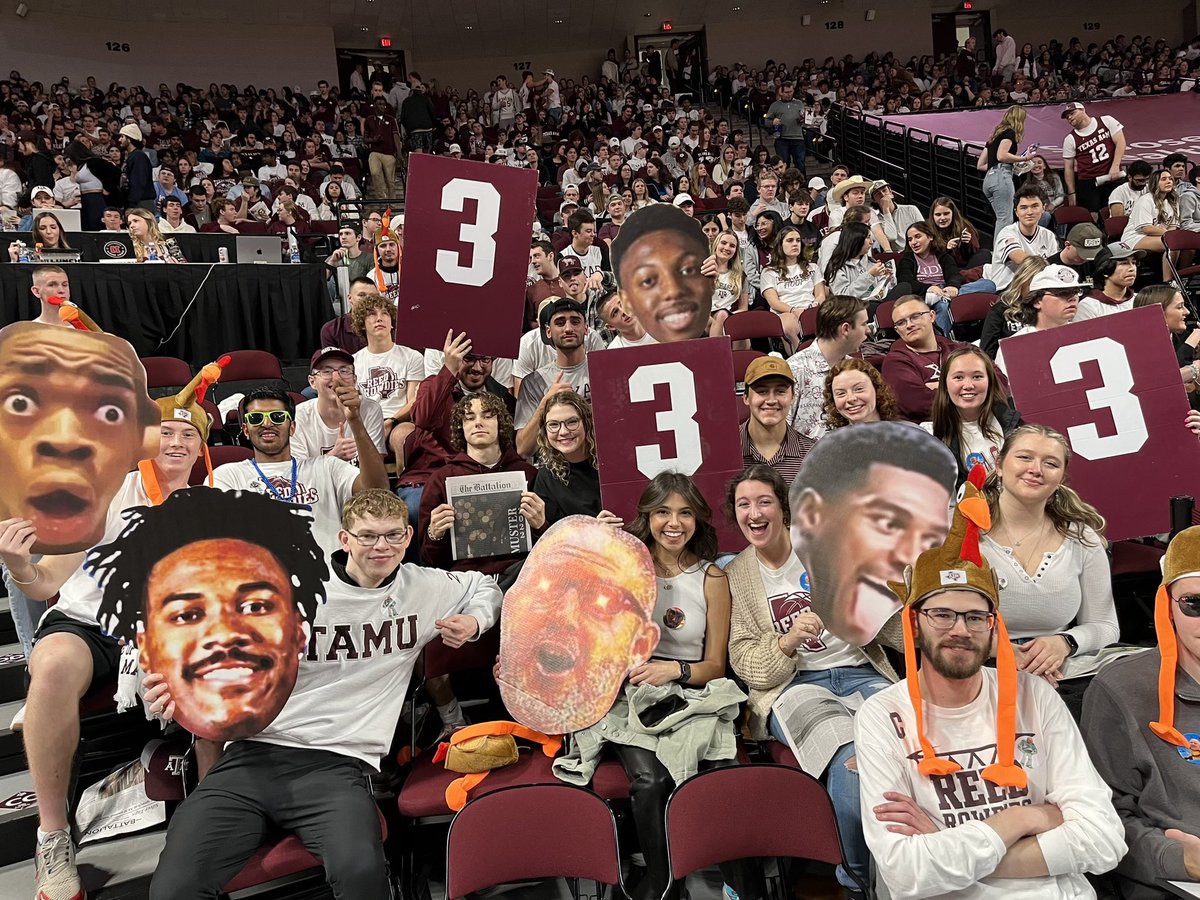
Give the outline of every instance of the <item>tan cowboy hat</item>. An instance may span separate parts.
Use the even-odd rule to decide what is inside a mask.
[[[846,192],[852,189],[861,187],[869,193],[872,183],[864,178],[860,175],[855,175],[845,179],[830,189],[828,195],[830,203],[834,205],[840,205]]]

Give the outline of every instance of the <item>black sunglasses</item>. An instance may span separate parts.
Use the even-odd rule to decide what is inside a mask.
[[[1200,617],[1200,595],[1186,595],[1179,598],[1175,601],[1184,615],[1188,617]]]

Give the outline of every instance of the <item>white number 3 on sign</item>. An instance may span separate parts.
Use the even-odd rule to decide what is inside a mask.
[[[441,209],[448,212],[463,212],[466,199],[478,201],[475,222],[465,222],[460,226],[459,239],[464,243],[472,245],[469,266],[460,265],[460,252],[442,249],[437,251],[435,269],[446,283],[477,287],[482,287],[492,279],[494,272],[496,249],[495,235],[499,227],[500,194],[492,184],[456,177],[445,184],[441,197]]]
[[[674,437],[676,456],[664,458],[660,444],[640,445],[635,448],[637,466],[642,475],[651,479],[661,472],[673,470],[691,476],[703,465],[700,443],[700,428],[694,417],[697,411],[697,402],[694,377],[690,369],[680,362],[672,362],[639,367],[629,378],[629,393],[631,402],[653,401],[655,385],[666,384],[669,388],[670,406],[656,414],[656,424],[660,432],[671,432]]]
[[[1139,400],[1131,391],[1135,383],[1123,345],[1108,337],[1060,347],[1050,360],[1052,377],[1058,385],[1082,378],[1081,363],[1093,360],[1099,364],[1103,384],[1086,392],[1089,409],[1109,409],[1116,430],[1114,434],[1101,437],[1095,423],[1072,426],[1066,432],[1073,451],[1090,460],[1100,460],[1134,453],[1141,449],[1149,437]]]

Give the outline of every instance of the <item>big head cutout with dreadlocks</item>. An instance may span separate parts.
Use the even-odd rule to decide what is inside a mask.
[[[871,642],[886,622],[900,609],[900,603],[888,587],[888,581],[899,581],[921,551],[941,544],[948,531],[948,511],[958,471],[951,450],[930,434],[907,423],[883,422],[847,426],[824,436],[809,453],[790,490],[792,547],[810,575],[812,607],[830,632],[857,647]]]
[[[647,546],[627,532],[579,514],[557,521],[534,545],[515,584],[505,595],[501,619],[501,672],[498,683],[507,709],[519,723],[548,734],[566,734],[594,725],[609,711],[630,669],[647,661],[659,641],[660,630],[652,620],[658,584]]]
[[[283,503],[255,493],[194,488],[175,492],[159,506],[130,508],[122,514],[127,523],[118,538],[89,552],[83,565],[104,590],[97,619],[106,633],[136,645],[141,669],[164,676],[176,706],[175,718],[192,733],[211,740],[230,741],[255,735],[276,718],[295,686],[300,654],[305,650],[317,605],[324,600],[328,570],[323,553],[311,533],[312,513],[305,507]]]
[[[74,305],[58,301],[60,317],[74,327],[60,328],[32,322],[15,323],[0,330],[0,473],[0,519],[21,518],[31,521],[36,531],[34,553],[63,554],[86,550],[102,538],[109,506],[127,473],[141,460],[158,456],[160,411],[147,393],[146,372],[129,342],[103,332]]]

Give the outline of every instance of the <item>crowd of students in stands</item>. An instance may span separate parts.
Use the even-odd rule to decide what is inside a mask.
[[[730,319],[753,308],[776,312],[783,336],[746,369],[740,437],[746,470],[729,485],[727,511],[751,546],[721,574],[711,506],[685,475],[654,479],[627,529],[649,548],[660,582],[656,621],[682,609],[678,628],[631,681],[717,690],[728,666],[749,688],[750,734],[787,738],[771,702],[790,687],[814,682],[867,697],[900,678],[876,641],[857,647],[832,635],[810,609],[773,621],[769,612],[811,574],[787,537],[811,455],[828,478],[831,436],[865,422],[922,425],[950,449],[954,464],[936,475],[947,495],[981,464],[992,527],[982,539],[982,554],[996,571],[1017,667],[1063,692],[1077,712],[1071,669],[1119,637],[1101,515],[1066,484],[1071,451],[1061,434],[1022,421],[1008,390],[1000,338],[1142,306],[1160,306],[1189,392],[1200,379],[1185,295],[1143,262],[1147,250],[1106,239],[1097,225],[1079,224],[1064,236],[1040,224],[1058,195],[1043,159],[1012,192],[1016,220],[988,250],[954,201],[942,196],[923,211],[897,198],[890,185],[835,164],[829,179],[809,178],[782,122],[798,93],[815,96],[794,124],[819,148],[819,124],[807,112],[829,102],[914,109],[1012,102],[1025,87],[1028,100],[1090,98],[1118,84],[1140,94],[1187,88],[1200,42],[1175,51],[1160,41],[1119,36],[1101,47],[1027,46],[998,72],[974,57],[898,64],[892,56],[714,71],[711,86],[766,127],[780,119],[779,144],[752,146],[748,131],[665,87],[631,61],[575,83],[549,71],[462,94],[410,76],[358,83],[345,98],[323,81],[315,94],[160,85],[157,97],[140,88],[29,84],[15,72],[0,84],[0,147],[17,151],[0,168],[0,216],[28,220],[48,248],[63,244],[52,207],[81,205],[92,227],[128,226],[136,244],[148,247],[182,225],[235,232],[240,221],[339,218],[339,248],[325,264],[352,267],[343,315],[326,324],[310,362],[311,399],[297,406],[286,392],[256,389],[242,402],[243,432],[255,458],[217,469],[215,487],[313,491],[314,532],[344,583],[369,590],[388,584],[402,558],[433,568],[492,575],[506,588],[520,556],[453,561],[446,536],[456,517],[444,484],[449,475],[519,471],[528,483],[520,509],[535,536],[572,513],[625,524],[601,506],[588,352],[673,339],[671,323],[641,315],[620,234],[653,217],[693,255],[679,277],[713,292],[707,334],[722,335]],[[441,350],[419,352],[396,343],[394,297],[403,251],[403,218],[340,199],[391,199],[406,148],[536,169],[549,198],[531,242],[525,337],[515,361],[476,354],[455,321]],[[0,530],[0,548],[24,641],[33,641],[36,602],[61,597],[38,629],[24,730],[39,800],[38,886],[48,900],[78,896],[79,884],[65,818],[65,781],[78,730],[75,700],[116,671],[119,650],[88,614],[98,591],[74,561],[31,559],[28,532],[11,524]],[[633,895],[658,898],[668,888],[661,809],[673,780],[656,754],[628,749],[620,755],[633,784],[635,823],[648,870]],[[841,825],[846,858],[837,878],[852,896],[872,874],[858,787],[854,744],[846,743],[822,771]],[[237,868],[237,849],[213,867],[183,846],[201,826],[191,814],[170,836],[157,896],[204,896]],[[477,578],[451,599],[443,581],[429,595],[447,601],[437,631],[453,647],[493,624],[500,593]],[[1053,879],[1111,868],[1121,835],[1105,833],[1103,851],[1050,854],[1025,870],[1047,897],[1079,888]],[[1156,843],[1153,859],[1130,838],[1123,872],[1137,891],[1160,875],[1185,879],[1200,873],[1191,846]],[[164,494],[184,486],[207,433],[163,420]],[[951,301],[969,291],[1000,292],[976,345],[962,342]],[[325,858],[332,884],[370,896],[377,883],[340,852]],[[448,681],[428,685],[447,734],[467,722]],[[34,296],[71,295],[67,272],[45,265],[33,273]],[[1123,806],[1127,836],[1187,822],[1142,811]],[[991,867],[953,888],[989,895],[1001,850]],[[724,872],[733,892],[755,897],[754,879],[732,866]],[[1158,209],[1171,191],[1138,169],[1135,176]],[[347,824],[338,849],[376,840]],[[369,547],[349,530],[366,520],[380,533]],[[322,730],[312,740],[339,753],[343,736]],[[1052,824],[1001,836],[1006,845],[1053,829]],[[1197,179],[1173,153],[1162,167]],[[153,713],[168,706],[160,688],[146,697]],[[123,501],[148,503],[134,479]],[[215,763],[216,786],[235,763]],[[220,750],[200,750],[206,771]],[[452,619],[475,609],[473,628]],[[390,154],[398,169],[370,158]]]

